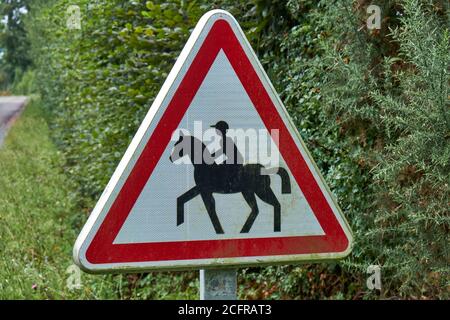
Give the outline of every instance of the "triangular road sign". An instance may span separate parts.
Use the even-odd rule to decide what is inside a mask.
[[[89,272],[200,268],[230,265],[252,265],[342,258],[351,251],[352,232],[289,117],[287,112],[235,19],[225,11],[213,10],[203,16],[196,27],[78,238],[74,250],[74,259],[80,267]],[[244,138],[239,144],[234,138]]]

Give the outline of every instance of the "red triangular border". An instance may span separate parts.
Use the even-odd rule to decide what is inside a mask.
[[[290,133],[230,25],[226,20],[220,19],[215,22],[180,84],[167,108],[119,193],[92,241],[86,251],[86,260],[92,264],[150,262],[154,261],[249,257],[264,256],[311,254],[344,252],[347,248],[349,240],[332,210]],[[320,236],[306,236],[240,239],[165,242],[152,243],[112,244],[151,175],[167,145],[171,140],[171,135],[178,126],[218,54],[222,48],[268,130],[278,129],[280,135],[279,150],[326,235]]]

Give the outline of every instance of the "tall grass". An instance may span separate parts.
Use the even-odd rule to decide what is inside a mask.
[[[177,298],[197,298],[197,285],[185,285],[179,273],[170,275],[163,273],[147,275],[138,285],[133,285],[143,275],[133,275],[135,282],[123,275],[94,275],[81,274],[81,287],[77,289],[71,288],[76,272],[67,269],[72,265],[72,247],[81,225],[85,220],[86,212],[82,212],[77,203],[77,196],[72,178],[63,173],[64,159],[49,137],[50,131],[39,103],[35,101],[28,106],[21,117],[11,130],[0,150],[0,299],[92,299]]]

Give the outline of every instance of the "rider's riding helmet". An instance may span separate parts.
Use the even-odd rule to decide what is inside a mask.
[[[224,121],[220,121],[210,127],[215,128],[221,132],[224,137],[226,134],[226,132],[229,128],[228,124]]]

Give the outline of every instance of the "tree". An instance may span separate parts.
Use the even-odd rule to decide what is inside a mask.
[[[29,0],[3,0],[0,6],[0,15],[4,17],[3,24],[0,31],[0,46],[2,51],[2,55],[0,65],[0,69],[3,75],[0,79],[0,85],[4,87],[14,82],[31,64],[31,60],[29,56],[29,44],[23,21],[23,17],[29,10]]]

